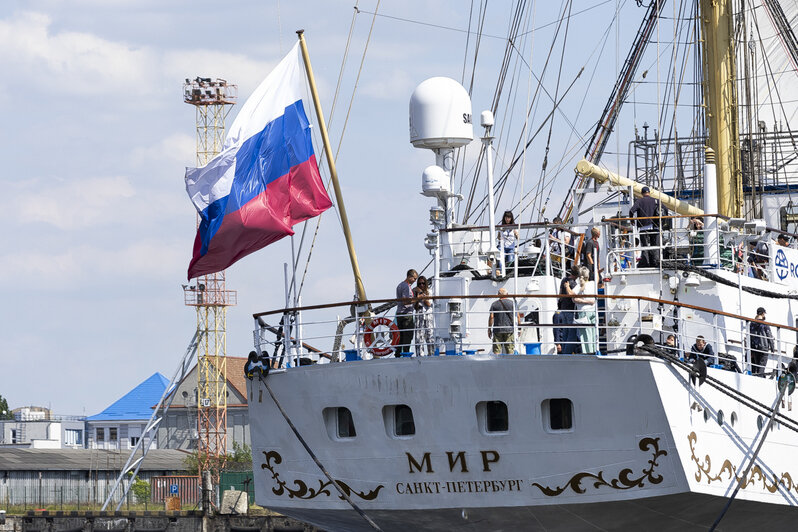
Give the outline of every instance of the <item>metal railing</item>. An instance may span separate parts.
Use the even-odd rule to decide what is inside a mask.
[[[349,309],[351,302],[279,310],[256,315],[255,343],[258,354],[273,368],[296,368],[309,364],[366,360],[378,358],[491,354],[548,355],[552,356],[625,354],[631,337],[642,334],[650,335],[656,343],[682,359],[704,358],[708,365],[739,372],[777,374],[792,361],[797,352],[798,328],[769,322],[761,322],[771,329],[773,350],[765,339],[761,352],[768,355],[767,364],[757,364],[760,351],[752,351],[750,326],[757,321],[748,317],[657,298],[594,294],[582,295],[596,298],[596,303],[578,310],[556,309],[555,298],[563,302],[579,296],[535,295],[539,308],[529,308],[530,294],[515,294],[506,296],[511,301],[512,325],[508,336],[488,335],[489,303],[497,299],[495,295],[432,296],[433,309],[427,313],[422,328],[415,319],[412,328],[399,329],[392,308],[371,315],[341,319],[335,316],[336,310]],[[298,339],[295,327],[275,327],[268,324],[269,319],[302,313],[303,336]],[[694,353],[700,336],[712,349],[712,354]],[[396,300],[373,300],[366,303],[373,308]],[[673,336],[673,346],[667,344],[668,336]]]

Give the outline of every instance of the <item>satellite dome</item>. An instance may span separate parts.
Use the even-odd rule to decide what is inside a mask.
[[[418,85],[411,96],[409,105],[410,123],[410,142],[417,148],[437,149],[442,148],[456,148],[467,145],[473,140],[471,101],[467,92],[457,81],[444,77],[434,77],[424,81]]]

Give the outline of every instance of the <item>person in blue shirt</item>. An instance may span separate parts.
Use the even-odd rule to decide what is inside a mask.
[[[774,352],[774,340],[769,324],[752,321],[749,326],[749,337],[751,353],[751,374],[763,377],[770,353]],[[759,307],[757,310],[756,320],[764,321],[766,312],[765,307]]]
[[[687,360],[690,361],[694,361],[699,357],[703,358],[706,364],[714,363],[715,357],[714,351],[711,345],[706,342],[703,336],[699,335],[696,339],[696,343],[691,348],[690,354]]]

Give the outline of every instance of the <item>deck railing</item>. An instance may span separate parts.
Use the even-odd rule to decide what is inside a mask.
[[[379,358],[459,355],[500,354],[553,356],[625,354],[631,336],[643,334],[651,336],[653,341],[681,359],[693,358],[692,348],[701,336],[712,349],[712,355],[702,356],[708,365],[740,372],[777,374],[796,357],[798,332],[795,327],[766,322],[772,331],[773,350],[764,349],[769,355],[768,363],[762,368],[752,363],[750,324],[755,321],[748,317],[655,298],[595,294],[596,304],[581,312],[556,309],[554,299],[569,300],[569,296],[535,294],[536,301],[551,299],[550,303],[533,310],[520,303],[530,299],[528,294],[510,294],[506,299],[512,302],[512,335],[498,343],[488,336],[489,303],[498,296],[438,296],[428,298],[434,302],[433,309],[425,317],[429,322],[428,333],[417,318],[412,329],[400,331],[395,319],[394,307],[397,300],[373,300],[366,303],[369,308],[377,310],[369,315],[354,316],[352,302],[276,310],[255,315],[256,328],[254,335],[257,351],[271,368],[295,368],[307,364],[369,360]],[[402,346],[399,338],[405,331],[410,342]],[[667,346],[667,337],[674,336],[673,346]]]

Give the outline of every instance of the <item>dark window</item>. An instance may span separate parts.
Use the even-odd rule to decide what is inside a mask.
[[[395,436],[410,436],[415,434],[415,428],[412,410],[408,405],[396,405],[394,408],[394,420]]]
[[[99,442],[103,442],[105,439],[105,429],[103,428],[99,428],[99,426],[96,430],[96,441]]]
[[[487,432],[508,432],[508,412],[506,404],[501,401],[488,401],[486,404],[486,424]]]
[[[117,439],[118,429],[114,427],[113,428],[109,428],[109,441],[115,442]]]
[[[573,426],[573,405],[570,399],[559,398],[561,399],[549,399],[549,412],[550,428],[553,430],[570,430]]]
[[[340,407],[337,410],[337,436],[340,438],[354,438],[356,435],[356,431],[351,412],[348,408]]]

